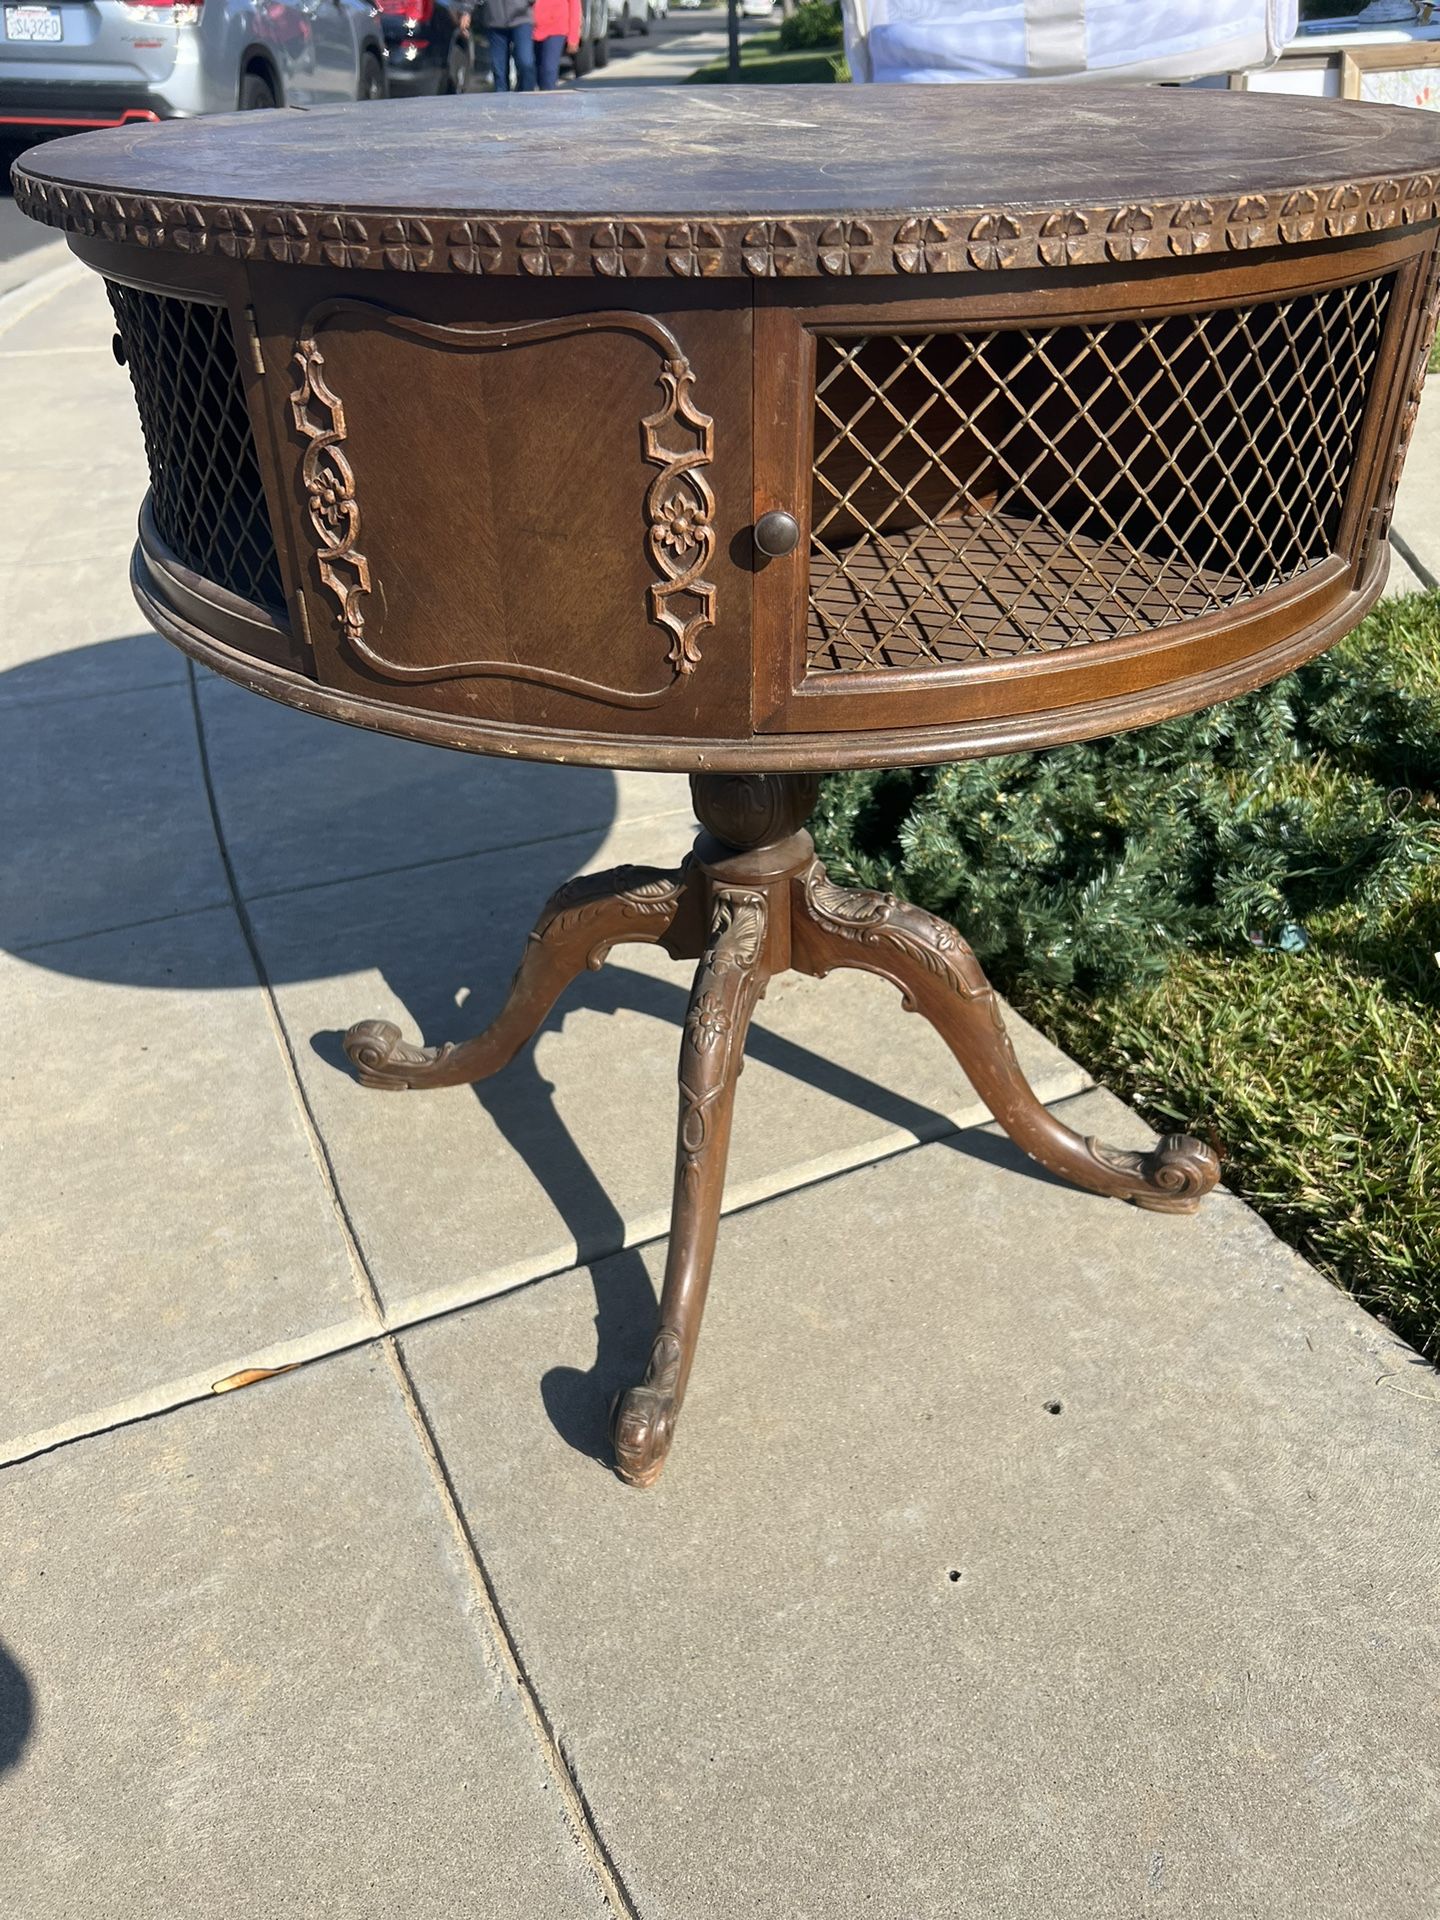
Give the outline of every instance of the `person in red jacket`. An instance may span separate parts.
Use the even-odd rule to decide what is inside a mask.
[[[563,51],[575,52],[579,45],[581,26],[581,0],[535,0],[533,26],[538,87],[543,91],[558,88],[560,63]]]

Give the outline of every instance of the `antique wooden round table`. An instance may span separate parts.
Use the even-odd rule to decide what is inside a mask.
[[[1367,104],[1184,90],[743,87],[474,98],[134,126],[35,149],[16,168],[16,199],[106,277],[152,470],[132,566],[135,596],[155,628],[222,675],[307,711],[456,749],[690,774],[702,833],[679,871],[628,868],[570,883],[543,910],[500,1016],[474,1039],[419,1048],[381,1020],[353,1027],[346,1050],[367,1086],[416,1089],[480,1080],[512,1059],[574,976],[626,940],[699,961],[682,1040],[673,1227],[658,1328],[645,1378],[618,1399],[612,1424],[619,1473],[638,1486],[659,1475],[686,1387],[715,1245],[735,1082],[753,1008],[776,972],[862,968],[887,978],[937,1027],[1000,1124],[1046,1168],[1095,1192],[1179,1213],[1217,1180],[1215,1154],[1186,1135],[1131,1152],[1078,1136],[1041,1105],[1018,1070],[995,995],[959,934],[909,903],[831,883],[804,828],[822,770],[926,763],[1063,742],[1145,724],[1258,686],[1343,635],[1383,586],[1389,517],[1439,303],[1440,123]]]

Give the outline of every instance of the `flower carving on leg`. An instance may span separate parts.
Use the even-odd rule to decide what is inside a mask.
[[[690,1009],[686,1024],[692,1044],[697,1052],[708,1053],[730,1035],[732,1023],[729,1011],[713,992],[705,992]]]

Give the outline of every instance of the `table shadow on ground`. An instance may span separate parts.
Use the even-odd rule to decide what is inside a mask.
[[[608,1413],[615,1394],[641,1377],[653,1334],[658,1303],[640,1250],[625,1247],[626,1221],[554,1104],[554,1084],[538,1068],[533,1043],[493,1079],[471,1089],[501,1135],[546,1193],[582,1253],[594,1287],[596,1356],[588,1373],[556,1367],[540,1383],[546,1410],[557,1433],[577,1451],[608,1462]],[[766,1028],[763,1004],[747,1039],[746,1058],[763,1063],[923,1140],[942,1142],[983,1164],[999,1166],[1049,1184],[1061,1184],[1002,1137],[971,1128],[957,1134],[949,1118]],[[536,1034],[562,1032],[567,1018],[583,1011],[609,1016],[628,1011],[654,1018],[674,1035],[677,1059],[692,966],[678,962],[673,983],[613,965],[580,976]],[[381,964],[386,982],[417,1021],[409,1037],[464,1038],[485,1024],[461,1020],[441,981],[451,974],[444,953],[434,954],[423,978],[411,978],[403,965]],[[337,1071],[350,1071],[339,1028],[311,1036],[312,1051]],[[514,927],[517,956],[529,924],[517,920]],[[736,1124],[743,1124],[743,1080]],[[464,969],[464,956],[456,955],[450,967]]]
[[[0,1643],[0,1774],[17,1764],[24,1750],[34,1723],[34,1705],[32,1685],[23,1669],[2,1643]]]
[[[267,982],[274,987],[372,970],[399,1000],[406,1039],[464,1039],[497,1013],[530,928],[551,891],[595,860],[616,822],[616,778],[607,770],[508,762],[417,747],[397,788],[393,760],[386,765],[385,803],[413,820],[413,863],[391,881],[348,875],[295,888],[321,909],[329,892],[335,915],[309,914],[305,936],[260,944]],[[541,1390],[552,1422],[568,1444],[603,1459],[609,1401],[642,1371],[658,1305],[640,1254],[625,1251],[626,1220],[557,1109],[552,1086],[536,1065],[533,1040],[516,1060],[472,1093],[548,1198],[595,1276],[597,1357],[588,1375],[560,1368],[545,1376]],[[164,946],[163,924],[145,926],[145,900],[129,895],[130,919],[142,925],[134,944],[71,937],[23,949],[26,963],[64,974],[133,986],[204,990],[254,988],[257,976],[241,941]],[[926,1141],[948,1137],[956,1149],[1048,1182],[1050,1177],[1005,1142],[972,1129],[957,1135],[949,1117],[766,1027],[763,1001],[745,1055],[865,1112],[881,1125]],[[474,919],[464,906],[465,856],[424,863],[425,822],[445,814],[448,844],[475,843],[479,859],[504,863],[506,850],[488,845],[486,829],[500,781],[513,805],[515,786],[530,783],[538,795],[560,780],[572,790],[573,833],[519,850],[524,878],[500,889],[477,882]],[[558,1031],[572,1014],[639,1013],[664,1025],[678,1047],[694,966],[678,962],[670,979],[611,964],[577,978],[536,1034]],[[347,729],[352,749],[340,757],[308,826],[316,844],[373,803],[375,756],[394,750],[390,738]],[[0,674],[0,691],[21,694],[30,685],[50,697],[94,680],[103,645]],[[345,903],[369,884],[405,887],[405,905],[392,916],[363,911],[347,926]],[[352,1075],[339,1028],[289,1036],[335,1071]],[[107,789],[102,832],[119,837],[144,828],[125,816],[125,793],[144,794],[144,780]],[[46,864],[49,887],[63,888],[76,868],[64,855],[65,808]],[[483,989],[460,1009],[456,1003],[476,978],[477,954],[483,954]],[[359,1003],[344,1015],[358,1021],[376,1010]],[[679,1101],[673,1078],[656,1097]],[[208,810],[197,772],[194,807]]]

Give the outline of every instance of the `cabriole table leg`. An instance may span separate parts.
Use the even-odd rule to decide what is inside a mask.
[[[699,902],[685,900],[693,878],[687,866],[675,871],[629,866],[569,881],[550,898],[530,936],[503,1009],[486,1029],[465,1042],[424,1047],[403,1041],[396,1025],[384,1020],[365,1020],[348,1029],[343,1045],[363,1084],[379,1089],[402,1090],[451,1086],[481,1081],[501,1069],[533,1038],[563,990],[585,970],[598,968],[612,947],[623,942],[663,943],[675,958],[691,958],[699,951]]]
[[[838,967],[856,968],[885,977],[900,989],[907,1010],[920,1012],[948,1044],[977,1093],[1012,1140],[1053,1174],[1085,1189],[1156,1211],[1191,1213],[1219,1178],[1219,1159],[1207,1145],[1190,1135],[1168,1134],[1148,1150],[1116,1148],[1067,1128],[1036,1096],[1020,1068],[1006,1030],[1000,1002],[967,942],[941,918],[888,894],[836,885],[817,859],[796,882],[794,894],[793,965],[819,977]]]
[[[790,966],[790,886],[815,855],[805,824],[818,794],[818,779],[812,775],[699,775],[691,778],[692,799],[702,828],[691,861],[706,891],[709,936],[693,986],[683,1032],[679,1073],[680,1104],[670,1238],[658,1327],[644,1378],[614,1401],[611,1428],[618,1474],[631,1485],[647,1488],[658,1478],[668,1454],[695,1352],[717,1237],[735,1091],[750,1020],[770,978]]]
[[[643,1381],[617,1397],[611,1416],[617,1473],[632,1486],[649,1487],[659,1476],[668,1453],[694,1357],[716,1243],[735,1094],[749,1021],[766,984],[767,897],[764,890],[720,885],[713,890],[711,934],[696,975],[685,1020],[679,1068],[679,1114],[671,1228],[659,1324]]]

